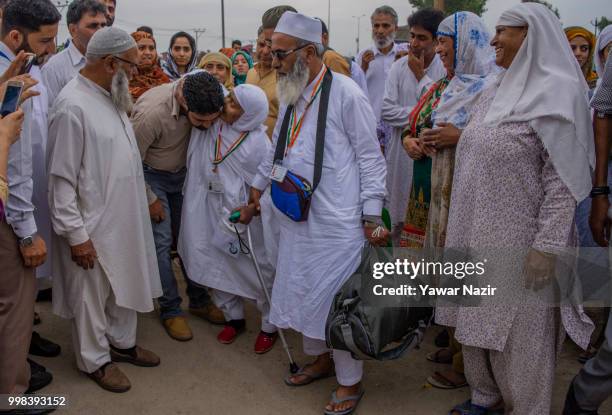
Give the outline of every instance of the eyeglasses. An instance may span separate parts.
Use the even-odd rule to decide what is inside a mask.
[[[138,64],[130,61],[128,60],[123,59],[117,56],[111,55],[113,59],[115,59],[125,63],[129,64],[131,68],[138,68]]]
[[[277,59],[280,61],[284,60],[285,58],[291,54],[292,54],[313,44],[309,43],[288,51],[277,50],[275,51],[271,51],[272,57]]]

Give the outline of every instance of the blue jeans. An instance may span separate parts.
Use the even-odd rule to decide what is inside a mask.
[[[183,197],[182,190],[186,174],[186,169],[173,173],[156,170],[144,164],[144,172],[145,180],[162,203],[165,214],[165,220],[159,223],[152,222],[152,225],[163,295],[158,299],[162,320],[183,315],[181,308],[182,299],[179,293],[176,278],[172,267],[171,252],[173,241],[178,235],[180,227]],[[182,266],[184,278],[186,282],[190,308],[200,308],[212,302],[206,287],[195,286],[188,278]]]

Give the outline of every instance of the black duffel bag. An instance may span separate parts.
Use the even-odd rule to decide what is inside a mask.
[[[375,299],[372,293],[373,284],[384,282],[385,287],[400,286],[403,280],[396,278],[387,278],[378,282],[372,279],[373,263],[378,262],[393,262],[389,248],[371,248],[367,247],[363,250],[361,263],[358,269],[344,284],[334,298],[326,324],[326,343],[329,348],[350,351],[354,358],[361,360],[390,360],[399,358],[407,351],[418,347],[423,339],[425,331],[432,319],[433,309],[426,301],[420,303],[418,298],[402,297],[390,299]]]

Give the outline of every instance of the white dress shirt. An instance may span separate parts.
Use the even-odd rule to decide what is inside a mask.
[[[74,78],[85,65],[86,59],[80,51],[76,47],[71,40],[68,47],[61,52],[51,57],[48,62],[42,68],[43,80],[48,92],[49,106],[51,106],[62,89],[68,82]]]

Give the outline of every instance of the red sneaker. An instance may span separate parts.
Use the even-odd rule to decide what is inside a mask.
[[[272,333],[268,333],[261,331],[258,336],[255,343],[254,350],[256,354],[262,354],[266,353],[271,350],[275,343],[278,337],[278,332]]]
[[[230,325],[226,325],[221,332],[217,336],[218,341],[223,344],[230,344],[234,342],[238,335],[245,331],[242,329],[237,329]]]

